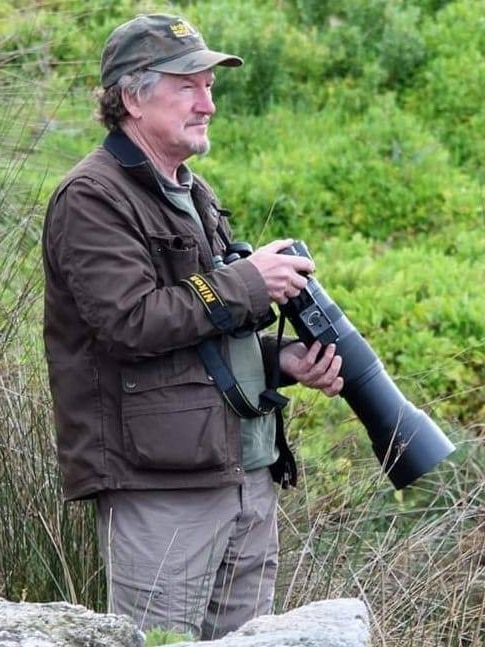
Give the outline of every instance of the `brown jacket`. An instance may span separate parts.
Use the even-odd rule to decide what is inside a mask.
[[[225,403],[197,356],[195,346],[206,337],[217,339],[223,354],[227,353],[225,338],[215,329],[195,294],[179,281],[196,271],[205,276],[230,310],[234,328],[255,322],[268,312],[269,300],[261,275],[247,259],[214,270],[212,257],[225,249],[220,230],[228,231],[225,215],[209,188],[200,179],[195,179],[192,194],[206,231],[205,237],[196,223],[164,200],[151,165],[142,153],[121,131],[108,135],[104,145],[79,163],[61,184],[49,203],[43,238],[45,277],[45,344],[58,438],[58,451],[66,499],[86,498],[103,489],[129,489],[211,487],[237,483],[243,478],[238,418]],[[276,345],[268,338],[262,348],[268,363]]]

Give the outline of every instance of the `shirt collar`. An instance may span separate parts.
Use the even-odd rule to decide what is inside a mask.
[[[193,184],[193,176],[191,170],[185,164],[181,164],[178,169],[177,172],[178,183],[174,183],[171,179],[158,171],[157,174],[164,188],[172,192],[184,192],[191,191]]]

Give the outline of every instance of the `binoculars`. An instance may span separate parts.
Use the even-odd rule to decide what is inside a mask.
[[[287,304],[279,306],[282,314],[288,318],[300,340],[309,348],[318,339],[325,348],[330,342],[336,345],[336,353],[342,357],[341,375],[345,381],[341,394],[367,430],[374,452],[394,486],[398,490],[414,482],[453,452],[455,448],[435,422],[429,416],[406,399],[385,370],[382,363],[367,342],[359,333],[317,280],[309,275],[307,284],[297,297],[290,298]],[[298,241],[279,253],[312,258],[304,242]]]

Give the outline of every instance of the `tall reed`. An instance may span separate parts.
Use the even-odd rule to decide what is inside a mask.
[[[485,638],[485,516],[483,450],[479,439],[461,440],[457,455],[432,473],[420,479],[410,491],[395,494],[386,479],[375,469],[374,477],[369,478],[370,463],[356,459],[346,481],[324,495],[314,496],[315,481],[310,469],[306,474],[303,487],[282,503],[281,528],[282,551],[278,593],[278,610],[284,610],[317,599],[358,596],[367,603],[371,615],[375,645],[417,647],[454,647],[483,645]]]
[[[8,91],[2,100],[4,109],[0,129],[5,135],[1,140],[0,151],[4,162],[0,176],[0,553],[0,595],[14,600],[25,599],[34,601],[60,599],[85,603],[94,608],[102,608],[104,583],[97,554],[92,511],[89,505],[63,506],[56,458],[55,437],[42,343],[42,276],[40,243],[43,208],[38,199],[41,187],[31,191],[19,180],[41,134],[31,132],[33,107],[25,93],[19,92],[10,100]]]

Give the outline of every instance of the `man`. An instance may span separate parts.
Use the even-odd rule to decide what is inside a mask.
[[[66,500],[96,498],[99,538],[107,573],[111,611],[130,615],[144,629],[158,625],[206,638],[223,636],[255,615],[271,611],[277,560],[276,497],[272,478],[284,485],[295,482],[294,463],[275,420],[280,402],[269,382],[281,369],[283,382],[297,381],[333,396],[342,389],[341,360],[330,345],[321,357],[319,343],[308,350],[300,342],[277,344],[274,338],[256,331],[265,325],[271,301],[282,305],[301,291],[314,267],[309,259],[279,254],[292,240],[277,240],[234,262],[224,263],[231,246],[226,214],[210,188],[183,163],[190,157],[209,152],[208,126],[215,109],[212,97],[215,66],[240,66],[241,58],[208,49],[199,33],[182,18],[165,15],[140,16],[116,29],[106,43],[101,64],[100,118],[110,131],[103,145],[78,164],[64,180],[50,200],[44,232],[45,294],[45,341],[58,435],[58,449]],[[224,379],[233,385],[225,391]]]

